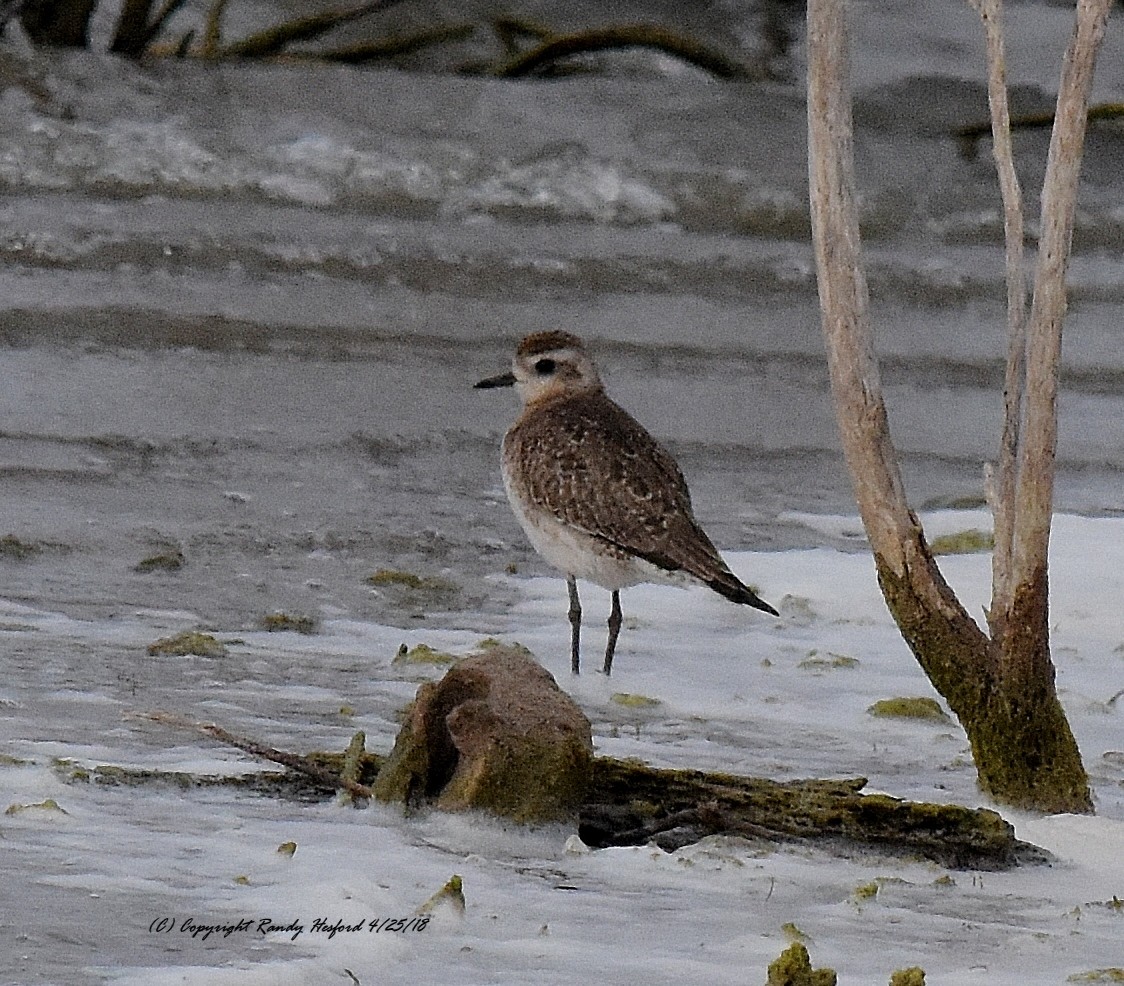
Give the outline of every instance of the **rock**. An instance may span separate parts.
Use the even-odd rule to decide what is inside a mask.
[[[591,778],[593,755],[590,723],[572,699],[559,688],[553,677],[522,648],[495,646],[457,662],[438,683],[426,682],[419,689],[393,749],[374,786],[376,798],[412,805],[430,803],[444,810],[483,809],[524,823],[575,819]]]

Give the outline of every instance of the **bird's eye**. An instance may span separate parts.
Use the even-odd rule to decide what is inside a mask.
[[[556,368],[556,364],[554,360],[549,358],[541,358],[534,365],[536,372],[540,375],[545,376],[554,372]]]

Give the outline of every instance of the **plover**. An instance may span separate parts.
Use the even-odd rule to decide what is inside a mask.
[[[731,572],[695,518],[687,485],[675,460],[637,421],[606,395],[595,365],[578,337],[558,330],[527,335],[518,345],[510,372],[480,381],[475,388],[515,387],[525,407],[502,441],[503,484],[517,519],[537,552],[565,574],[568,588],[572,672],[579,674],[581,609],[576,579],[587,579],[612,592],[603,672],[610,675],[621,623],[620,590],[644,582],[702,583],[730,600],[777,616],[777,612]]]

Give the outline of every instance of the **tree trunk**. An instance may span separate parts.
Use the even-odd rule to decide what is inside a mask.
[[[1043,206],[1043,240],[1027,347],[1024,403],[1021,331],[1017,310],[1012,313],[1010,355],[1017,372],[1008,374],[1008,409],[1004,453],[1012,471],[999,532],[1009,543],[1009,552],[999,560],[996,598],[1005,601],[989,613],[991,636],[984,633],[961,605],[935,564],[919,521],[908,507],[883,401],[862,269],[853,167],[851,105],[846,22],[839,0],[808,0],[810,200],[820,299],[833,395],[844,451],[885,600],[911,649],[968,734],[982,789],[998,801],[1033,810],[1089,812],[1092,807],[1084,765],[1056,694],[1049,650],[1046,555],[1052,506],[1053,451],[1056,434],[1056,389],[1065,275],[1089,81],[1109,0],[1087,0],[1079,5],[1079,29],[1068,52]],[[1018,278],[1008,276],[1011,304],[1020,303]]]
[[[96,0],[32,0],[23,6],[19,14],[20,20],[30,40],[37,45],[82,48],[88,47],[89,26]]]
[[[1039,625],[1042,614],[1031,611],[1040,598],[1036,592],[1018,593],[1012,618],[1001,638],[989,638],[957,603],[958,612],[937,610],[928,602],[935,584],[950,594],[918,529],[914,550],[919,560],[900,578],[876,555],[876,569],[886,602],[904,637],[925,672],[963,726],[970,743],[981,789],[999,802],[1026,809],[1053,812],[1092,812],[1087,778],[1078,749],[1054,687],[1054,670],[1049,655],[1048,636]]]
[[[149,39],[148,27],[153,0],[124,0],[110,48],[110,52],[132,58],[140,58]]]

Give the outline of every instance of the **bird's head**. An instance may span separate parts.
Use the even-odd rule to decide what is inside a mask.
[[[595,365],[578,337],[561,331],[549,331],[528,335],[520,342],[513,359],[511,372],[483,380],[476,384],[476,388],[488,388],[514,386],[525,404],[531,404],[563,394],[577,394],[600,390],[602,385]]]

